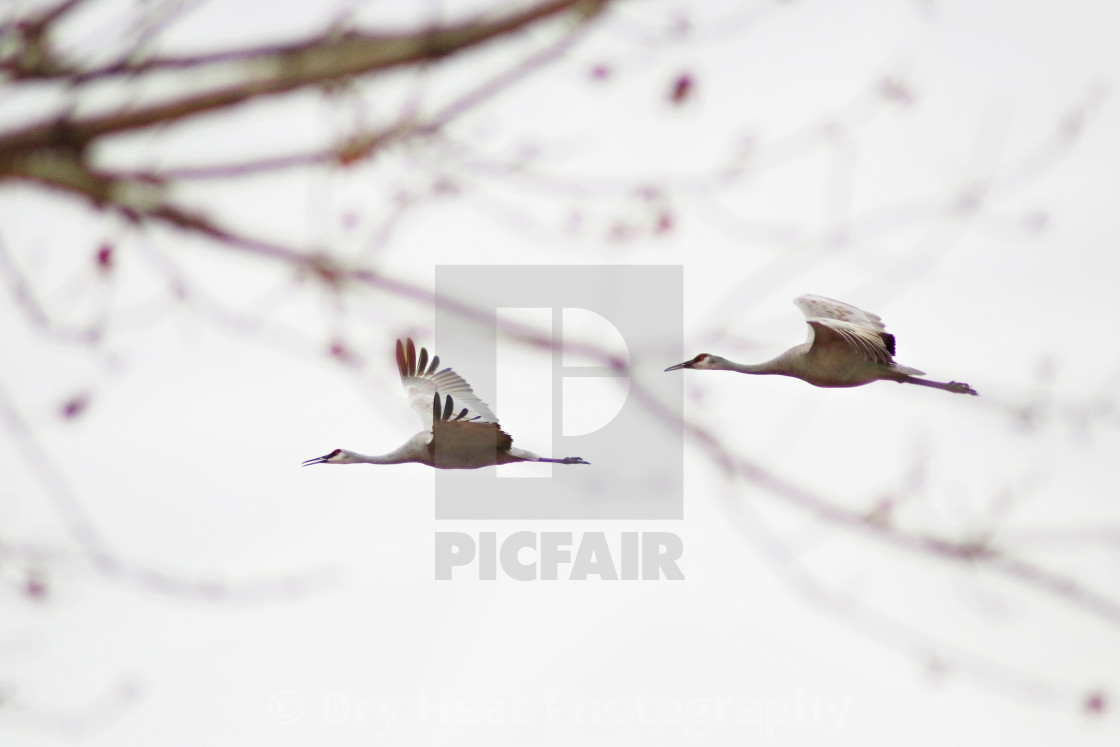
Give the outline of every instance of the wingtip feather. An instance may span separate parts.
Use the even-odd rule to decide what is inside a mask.
[[[415,376],[416,370],[416,352],[415,345],[412,339],[408,337],[406,348],[406,356],[408,372],[410,376]]]
[[[399,339],[396,340],[396,356],[399,373],[403,381],[408,375],[403,342]]]

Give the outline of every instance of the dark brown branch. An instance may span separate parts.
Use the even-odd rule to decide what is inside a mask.
[[[8,164],[16,157],[24,158],[29,151],[62,147],[80,151],[98,137],[169,123],[236,105],[254,98],[270,96],[417,63],[432,62],[574,10],[583,10],[588,0],[550,0],[524,10],[507,14],[494,20],[476,20],[412,33],[395,35],[354,33],[333,34],[292,45],[271,47],[201,58],[199,64],[233,61],[246,65],[246,74],[259,76],[208,92],[188,95],[168,102],[144,106],[108,114],[74,118],[67,117],[53,123],[43,123],[0,137],[0,177],[13,168]],[[184,66],[186,62],[164,62],[163,66]]]
[[[51,26],[87,0],[62,0],[53,6],[47,8],[40,12],[0,26],[0,39],[12,52],[9,56],[0,60],[0,70],[6,70],[15,80],[52,78],[64,73],[60,62],[49,45],[49,34]]]

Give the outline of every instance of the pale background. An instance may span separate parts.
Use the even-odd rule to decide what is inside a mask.
[[[4,562],[0,606],[0,742],[6,745],[387,744],[1117,744],[1120,623],[968,563],[893,549],[860,532],[819,522],[748,480],[730,481],[687,443],[683,522],[434,522],[432,472],[423,466],[299,468],[299,462],[337,447],[382,454],[418,430],[398,387],[391,346],[398,335],[430,336],[433,311],[361,287],[340,298],[282,265],[224,252],[172,231],[140,231],[48,192],[11,184],[0,187],[0,240],[54,315],[77,325],[109,315],[107,339],[93,348],[56,339],[29,322],[10,285],[0,300],[0,380],[9,403],[1,447],[0,539],[53,549],[36,567],[49,591],[37,602],[20,591],[27,567]],[[1107,315],[1120,273],[1117,193],[1120,59],[1115,6],[1104,2],[659,2],[621,4],[566,55],[452,125],[446,143],[402,149],[349,170],[310,170],[194,187],[197,205],[292,246],[321,246],[429,288],[439,263],[683,264],[686,350],[667,351],[663,367],[705,351],[744,361],[766,360],[805,335],[793,298],[806,291],[843,299],[884,316],[903,363],[975,386],[979,399],[884,383],[848,391],[819,390],[795,380],[683,371],[685,411],[758,465],[848,506],[896,500],[910,525],[958,541],[990,534],[997,545],[1120,599],[1120,474],[1115,399],[1120,363]],[[683,583],[432,581],[434,531],[677,531],[685,545]],[[500,43],[429,74],[388,75],[363,109],[293,100],[198,124],[234,140],[189,129],[131,138],[103,158],[211,162],[225,146],[265,153],[339,133],[349,117],[390,117],[418,94],[425,104],[513,58]],[[338,3],[203,2],[168,33],[167,48],[218,47],[305,35],[336,16]],[[550,438],[535,389],[543,360],[510,343],[499,392],[480,392],[521,446],[547,454]],[[69,495],[118,557],[178,580],[172,589],[99,572],[77,553]],[[18,122],[65,96],[6,95],[0,121]],[[393,3],[345,3],[359,22],[407,22]],[[114,27],[111,7],[72,32],[94,52]],[[94,277],[91,255],[106,240],[116,246],[118,268],[108,281]],[[381,226],[404,194],[423,197],[382,242]],[[340,338],[369,362],[338,366],[323,351]],[[694,87],[678,106],[668,100],[674,79],[687,72]],[[79,418],[60,418],[61,404],[84,392],[89,404]],[[673,213],[670,231],[653,231],[662,203]],[[720,176],[747,157],[749,172]],[[441,178],[456,188],[431,199]],[[529,157],[527,173],[502,167]]]

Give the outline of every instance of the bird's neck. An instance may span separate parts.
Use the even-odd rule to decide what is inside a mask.
[[[780,355],[779,357],[762,363],[754,364],[746,364],[729,361],[725,369],[747,374],[762,375],[776,375],[787,374],[788,368]]]
[[[381,465],[390,464],[399,464],[415,461],[415,457],[405,453],[403,449],[398,449],[387,454],[379,455],[367,455],[350,452],[346,453],[346,463],[356,463],[377,464]]]

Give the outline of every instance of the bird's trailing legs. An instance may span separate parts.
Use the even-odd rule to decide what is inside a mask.
[[[916,377],[907,377],[899,380],[899,383],[906,383],[919,385],[942,390],[950,392],[978,396],[978,394],[971,386],[966,383],[953,381],[947,383],[928,380]]]

